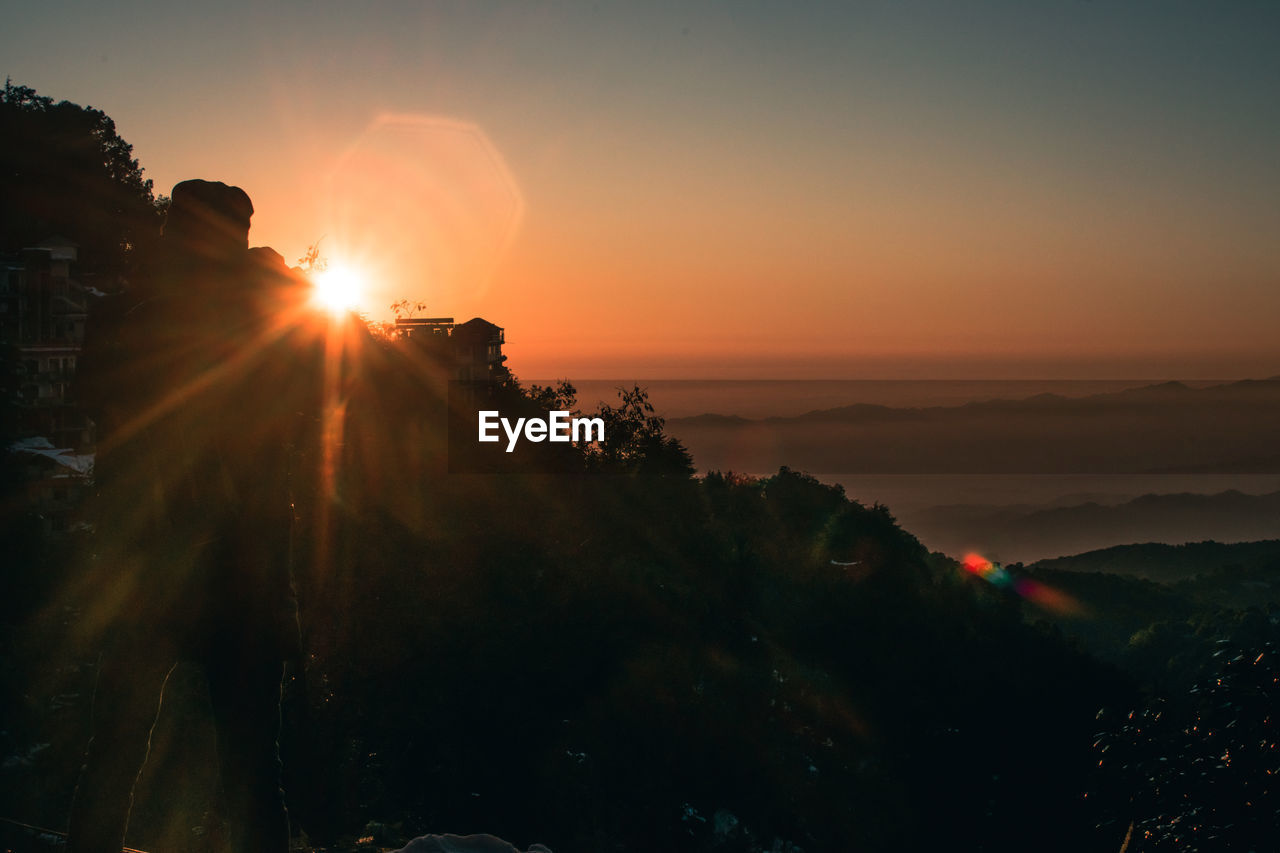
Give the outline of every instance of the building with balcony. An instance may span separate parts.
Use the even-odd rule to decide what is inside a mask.
[[[72,278],[72,268],[78,257],[78,245],[65,237],[53,236],[12,255],[0,257],[0,343],[12,383],[6,388],[5,439],[24,476],[28,494],[26,504],[49,535],[69,530],[70,521],[91,477],[95,436],[93,424],[70,398],[70,388],[83,345],[89,306],[97,292]]]
[[[21,368],[20,395],[25,403],[54,408],[65,403],[69,387],[83,343],[89,304],[93,291],[71,278],[71,266],[77,260],[78,246],[66,238],[54,236],[3,260],[0,269],[0,343],[18,350]]]
[[[449,380],[471,384],[495,383],[505,381],[509,374],[502,351],[505,340],[504,329],[481,318],[474,318],[462,324],[455,324],[452,317],[431,318],[401,318],[396,321],[396,328],[402,339],[426,352],[443,368]]]

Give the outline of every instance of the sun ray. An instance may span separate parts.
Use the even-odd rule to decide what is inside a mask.
[[[282,338],[303,319],[303,310],[295,309],[279,315],[273,323],[237,350],[233,356],[219,363],[216,367],[205,370],[184,384],[178,387],[113,431],[113,435],[99,444],[99,452],[109,451],[117,445],[123,444],[215,383],[250,365],[259,352]]]

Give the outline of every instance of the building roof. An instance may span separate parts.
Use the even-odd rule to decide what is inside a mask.
[[[30,454],[48,459],[82,476],[92,474],[94,462],[94,454],[75,454],[71,448],[57,448],[45,437],[31,437],[15,442],[8,447],[10,452]]]
[[[452,332],[452,337],[477,340],[489,340],[503,333],[503,328],[477,317],[466,322],[455,326]]]

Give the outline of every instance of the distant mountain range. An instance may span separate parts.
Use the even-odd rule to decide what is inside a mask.
[[[1195,388],[1172,382],[1079,398],[1042,394],[1019,400],[995,400],[948,407],[904,408],[862,404],[812,411],[799,416],[750,419],[718,413],[668,420],[668,430],[687,445],[700,469],[767,473],[783,465],[802,470],[849,474],[962,473],[1280,473],[1280,377]]]
[[[1212,539],[1227,543],[1280,538],[1280,492],[1263,495],[1246,495],[1234,490],[1212,495],[1185,494],[1145,495],[1115,506],[1089,502],[1072,506],[1044,508],[1021,506],[941,506],[902,515],[899,520],[932,549],[955,555],[976,548],[1003,562],[1040,560],[1037,566],[1138,575],[1166,581],[1181,577],[1179,566],[1190,565],[1201,571],[1211,556],[1199,550],[1161,553],[1159,560],[1177,552],[1182,558],[1159,564],[1153,557],[1148,568],[1141,568],[1124,549],[1095,550],[1100,547],[1139,542],[1184,543]],[[1043,558],[1089,551],[1082,556],[1056,561]],[[1233,561],[1225,555],[1221,566]],[[1110,563],[1103,556],[1115,557]]]
[[[1166,583],[1184,581],[1225,569],[1245,574],[1269,567],[1280,574],[1280,539],[1228,544],[1215,541],[1190,542],[1180,545],[1149,543],[1117,546],[1064,557],[1039,561],[1027,566],[1027,570],[1033,572],[1092,572],[1131,576]]]
[[[1118,546],[1009,569],[1017,577],[1030,577],[1073,604],[1069,609],[1038,609],[1035,616],[1051,620],[1095,654],[1159,682],[1178,681],[1219,656],[1228,635],[1245,636],[1270,622],[1267,612],[1280,602],[1280,540],[1228,544],[1209,540],[1173,546],[1155,543]]]

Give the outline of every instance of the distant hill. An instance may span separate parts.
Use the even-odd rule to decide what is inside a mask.
[[[990,556],[1009,562],[1039,560],[1039,567],[1109,572],[1171,580],[1206,570],[1203,562],[1211,555],[1200,552],[1182,552],[1183,558],[1170,569],[1152,569],[1165,554],[1153,556],[1145,565],[1121,548],[1167,548],[1176,546],[1131,546],[1135,542],[1195,542],[1212,539],[1221,542],[1249,542],[1280,538],[1280,492],[1263,495],[1247,495],[1233,490],[1213,495],[1183,494],[1145,495],[1115,506],[1090,502],[1066,507],[1038,508],[1022,506],[942,506],[904,515],[901,520],[930,547],[953,555],[975,547],[991,550]],[[1069,554],[1083,554],[1052,565],[1048,558]],[[1208,565],[1209,570],[1232,561]]]
[[[1010,568],[1015,576],[1033,579],[1073,602],[1070,610],[1041,610],[1039,617],[1053,622],[1095,654],[1168,687],[1205,669],[1226,637],[1275,632],[1275,615],[1280,604],[1280,539],[1232,544],[1206,541],[1174,546],[1155,543],[1119,546]]]
[[[669,419],[667,428],[687,445],[701,470],[771,471],[784,464],[803,470],[848,474],[953,473],[1280,473],[1280,457],[1275,448],[1276,427],[1280,424],[1280,379],[1242,381],[1196,389],[1175,381],[1081,398],[1042,394],[1018,400],[994,400],[947,407],[906,408],[861,404],[812,411],[799,416],[750,419],[717,415]]]
[[[1132,576],[1169,583],[1184,580],[1230,566],[1248,569],[1271,564],[1280,564],[1280,538],[1262,541],[1227,544],[1215,541],[1192,542],[1180,545],[1153,543],[1125,545],[1092,551],[1072,556],[1038,561],[1028,566],[1028,570],[1039,571],[1097,572]]]
[[[1025,568],[1024,574],[1072,599],[1077,605],[1075,612],[1063,613],[1041,611],[1038,615],[1054,622],[1069,635],[1077,639],[1094,655],[1114,663],[1123,663],[1129,653],[1130,638],[1137,632],[1155,623],[1187,620],[1196,613],[1196,604],[1170,586],[1134,576],[1086,571],[1072,571],[1040,568],[1036,565]]]

